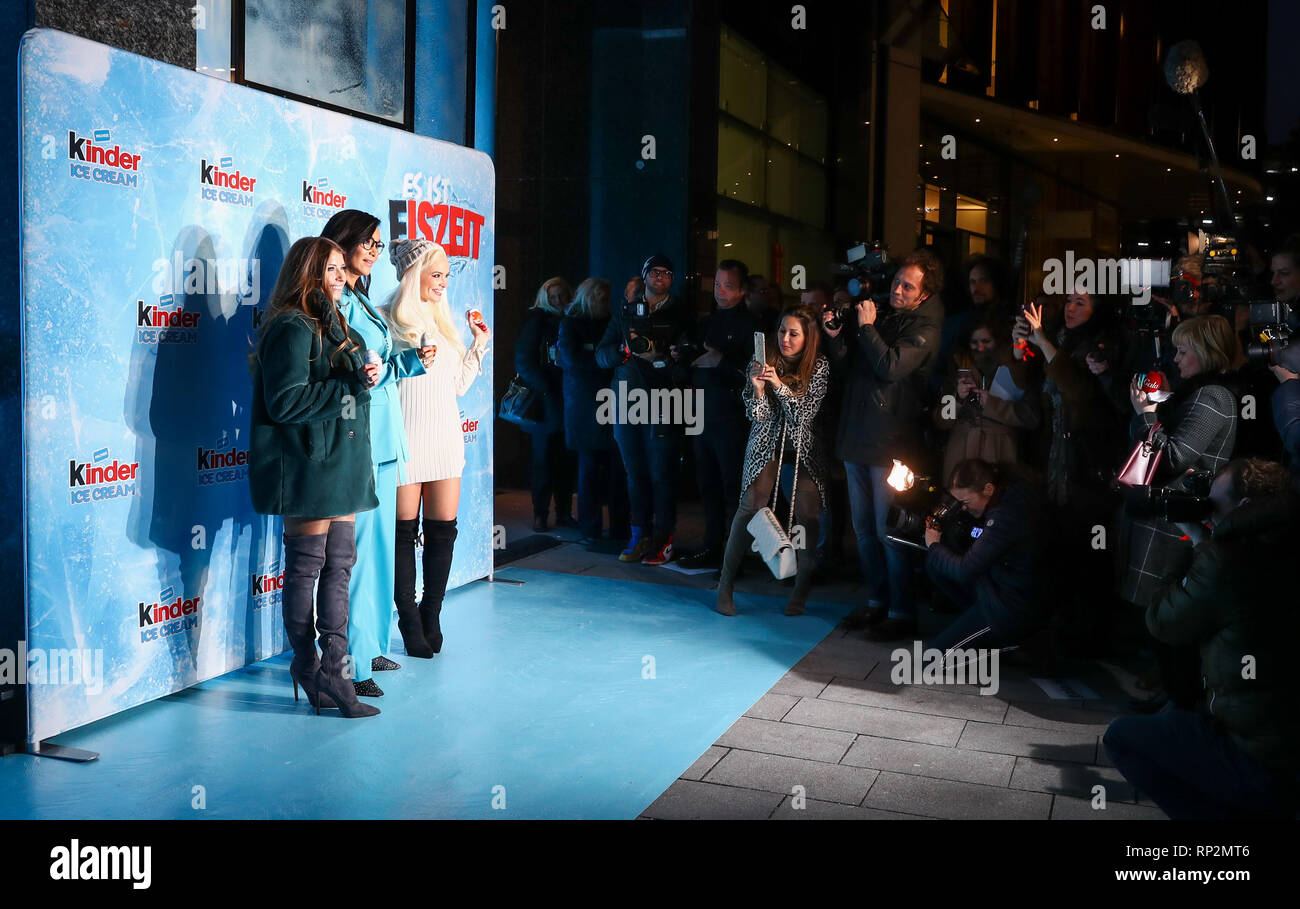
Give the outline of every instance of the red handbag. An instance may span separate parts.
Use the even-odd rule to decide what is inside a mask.
[[[1118,483],[1128,486],[1148,486],[1152,484],[1162,460],[1162,451],[1156,446],[1155,435],[1162,425],[1158,422],[1152,425],[1146,439],[1139,441],[1129,456],[1116,478]]]

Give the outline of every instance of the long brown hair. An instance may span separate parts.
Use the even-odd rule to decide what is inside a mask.
[[[776,368],[780,379],[796,394],[802,395],[807,391],[819,354],[820,333],[816,316],[810,307],[793,303],[782,310],[768,344],[767,364]],[[790,361],[781,355],[779,347],[779,330],[786,317],[797,319],[800,323],[805,335],[804,347],[796,360]]]
[[[338,353],[355,351],[359,347],[348,338],[348,324],[343,314],[329,298],[324,289],[324,277],[330,253],[344,254],[342,248],[331,240],[321,237],[307,237],[298,240],[290,247],[280,271],[265,314],[259,329],[259,343],[273,320],[282,315],[297,314],[307,319],[313,326],[319,339],[323,335],[325,321],[337,318],[342,328],[344,340],[329,355],[331,365]]]

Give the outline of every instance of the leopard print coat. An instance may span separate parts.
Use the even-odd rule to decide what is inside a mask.
[[[815,422],[828,389],[830,369],[827,359],[819,355],[811,376],[807,392],[801,396],[795,395],[784,384],[774,391],[769,385],[760,398],[755,392],[753,382],[746,378],[742,395],[746,414],[752,425],[745,456],[741,487],[742,501],[746,490],[769,462],[778,456],[777,445],[782,441],[783,429],[794,433],[799,453],[799,471],[808,475],[816,485],[823,507],[827,507],[826,468],[815,428]]]

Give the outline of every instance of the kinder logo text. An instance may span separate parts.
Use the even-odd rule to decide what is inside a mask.
[[[91,137],[81,136],[74,130],[68,130],[68,141],[71,176],[79,179],[134,188],[138,186],[138,172],[142,155],[124,150],[117,143],[110,147],[111,135],[110,130],[95,130]]]
[[[69,460],[69,475],[70,497],[72,504],[81,504],[138,495],[139,462],[122,462],[116,459],[110,459],[109,449],[96,450],[89,461]]]
[[[463,440],[466,445],[475,442],[478,434],[480,421],[467,418],[463,411],[459,411],[461,422],[461,430],[463,434]]]
[[[257,179],[244,175],[237,169],[231,170],[234,165],[231,156],[225,156],[214,162],[205,158],[200,160],[200,178],[202,199],[233,205],[251,207],[254,202],[254,189]]]
[[[347,197],[331,190],[328,178],[322,177],[314,181],[302,180],[302,214],[309,217],[327,219],[345,207]]]
[[[163,590],[156,601],[150,603],[138,601],[138,624],[142,643],[153,641],[190,630],[198,626],[201,596],[186,598],[174,595],[174,589],[169,587]]]
[[[241,481],[247,479],[248,469],[249,450],[242,450],[232,447],[227,451],[221,451],[216,448],[205,448],[200,446],[197,450],[197,485],[204,486]]]
[[[251,576],[251,593],[254,609],[259,609],[280,604],[282,599],[282,590],[284,582],[284,572],[281,563],[277,560]]]
[[[162,294],[156,303],[147,303],[143,300],[137,300],[136,342],[142,344],[191,344],[197,341],[201,313],[185,311],[172,294]]]
[[[447,203],[435,203],[410,199],[390,200],[390,235],[394,240],[421,237],[440,244],[449,257],[478,258],[482,228],[485,223],[485,216],[469,209]]]

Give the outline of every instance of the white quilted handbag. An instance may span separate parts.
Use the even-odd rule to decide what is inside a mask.
[[[759,510],[747,525],[747,530],[753,537],[752,550],[759,554],[776,579],[787,579],[796,574],[796,552],[787,532],[781,525],[774,512],[777,503],[786,437],[786,428],[783,424],[781,438],[778,445],[778,467],[774,484],[772,505]],[[791,493],[789,525],[794,527],[794,499],[797,491],[799,450],[796,442],[796,458]]]

